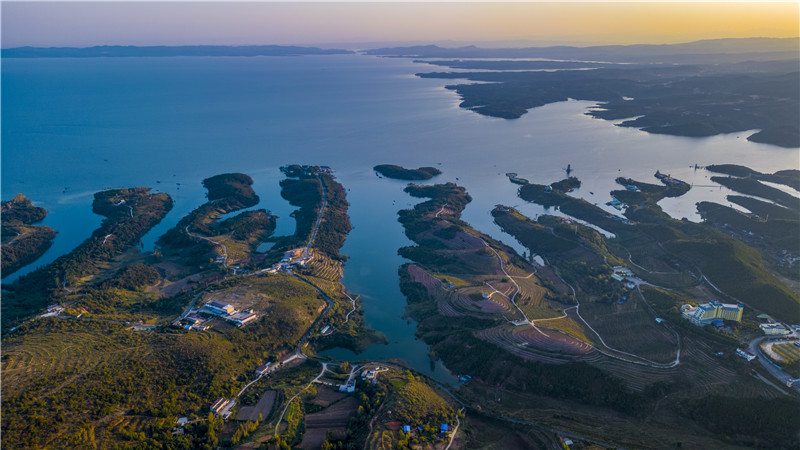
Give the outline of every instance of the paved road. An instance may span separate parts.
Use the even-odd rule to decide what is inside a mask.
[[[760,348],[760,343],[771,337],[769,336],[761,336],[751,341],[749,345],[749,352],[756,356],[756,358],[767,370],[770,374],[780,381],[781,385],[785,386],[787,381],[793,378],[764,355]],[[800,337],[800,333],[795,332],[789,335],[781,336],[781,338],[786,339],[796,338]],[[792,388],[796,392],[800,393],[800,383]]]
[[[317,175],[318,180],[319,180],[322,192],[322,202],[320,210],[314,227],[307,243],[301,256],[301,258],[307,257],[310,248],[315,238],[324,214],[325,209],[327,204],[327,190],[323,181],[320,175]]]
[[[677,366],[680,362],[680,339],[678,336],[678,347],[676,357],[671,363],[665,364],[654,362],[640,356],[619,350],[609,346],[604,341],[602,337],[580,314],[579,309],[580,305],[574,288],[559,276],[564,283],[573,291],[573,297],[577,303],[575,307],[578,318],[592,331],[593,331],[605,348],[613,352],[636,358],[636,360],[623,357],[604,351],[588,342],[593,348],[607,356],[624,361],[636,364],[649,366],[655,368],[669,368]],[[514,299],[520,290],[519,286],[505,269],[502,258],[497,251],[482,240],[485,246],[494,252],[500,262],[500,267],[502,271],[516,287],[516,291],[509,300],[510,300],[523,316],[535,330],[544,335],[544,333],[540,330],[536,326],[517,305]]]

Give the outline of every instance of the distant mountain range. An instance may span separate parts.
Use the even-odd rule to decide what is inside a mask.
[[[654,62],[715,64],[748,61],[772,61],[797,59],[800,54],[800,38],[733,38],[708,40],[679,44],[649,45],[609,45],[582,47],[570,46],[527,47],[521,48],[483,48],[472,45],[459,47],[442,47],[434,45],[377,48],[362,51],[369,55],[427,58],[536,58],[566,60],[650,63]],[[307,55],[350,54],[355,52],[343,49],[325,49],[317,47],[268,45],[233,46],[215,45],[173,46],[115,46],[75,47],[21,47],[2,49],[0,55],[5,58],[105,57],[158,57],[181,56],[284,56]]]
[[[76,58],[97,57],[164,57],[187,56],[289,56],[312,55],[352,54],[352,51],[340,49],[322,49],[315,47],[286,46],[268,45],[234,46],[198,45],[196,46],[98,46],[82,48],[70,47],[52,47],[48,48],[36,47],[22,47],[3,49],[0,54],[3,58],[47,58],[70,57]]]
[[[645,63],[650,62],[679,63],[701,63],[708,64],[747,61],[797,59],[800,52],[800,38],[738,38],[707,40],[678,44],[652,45],[610,45],[586,47],[561,46],[516,48],[483,48],[472,46],[448,48],[431,45],[372,49],[363,52],[372,55],[429,58],[543,58],[547,59]]]

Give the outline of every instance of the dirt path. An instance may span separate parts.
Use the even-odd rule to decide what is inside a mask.
[[[323,366],[321,372],[302,389],[295,394],[287,403],[282,411],[280,416],[276,424],[274,434],[276,436],[278,435],[279,429],[280,424],[288,408],[291,404],[298,396],[309,388],[312,384],[320,379],[327,370],[327,364],[323,362]]]
[[[458,429],[460,425],[460,421],[458,415],[456,415],[456,425],[450,437],[450,439],[447,445],[444,450],[449,450],[457,433]],[[463,412],[463,407],[462,410]]]
[[[223,244],[215,241],[215,240],[189,231],[189,224],[185,228],[186,233],[191,236],[200,239],[208,241],[215,245],[222,246],[224,254],[223,257],[223,266],[227,271],[227,262],[228,256],[227,247]]]
[[[346,292],[345,291],[345,296],[351,301],[352,307],[351,311],[347,313],[345,322],[343,323],[347,323],[351,314],[356,311],[356,301],[359,297],[358,296],[354,299]]]

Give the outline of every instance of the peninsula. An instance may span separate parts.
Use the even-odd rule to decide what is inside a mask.
[[[4,277],[14,273],[22,267],[33,262],[45,253],[52,244],[56,231],[49,227],[34,224],[43,220],[47,214],[44,208],[33,206],[33,203],[22,194],[18,194],[10,201],[2,202],[2,272]]]
[[[451,67],[460,71],[419,73],[419,77],[471,81],[445,86],[461,97],[461,107],[483,115],[508,119],[519,118],[532,108],[571,99],[599,102],[586,114],[607,120],[620,121],[619,126],[638,128],[649,133],[694,137],[703,137],[735,132],[749,132],[748,140],[790,148],[800,147],[799,108],[798,38],[774,39],[753,39],[700,40],[686,44],[576,47],[484,48],[473,47],[445,48],[434,46],[401,47],[369,50],[369,54],[400,57],[461,58],[452,60],[416,61],[420,63]],[[524,58],[542,58],[542,61],[529,61]]]

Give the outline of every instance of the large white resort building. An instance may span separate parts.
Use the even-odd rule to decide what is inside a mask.
[[[681,308],[682,316],[696,325],[700,326],[712,323],[717,320],[730,320],[740,322],[742,317],[743,309],[743,305],[739,304],[723,304],[713,300],[708,303],[701,304],[695,307],[685,303]]]

